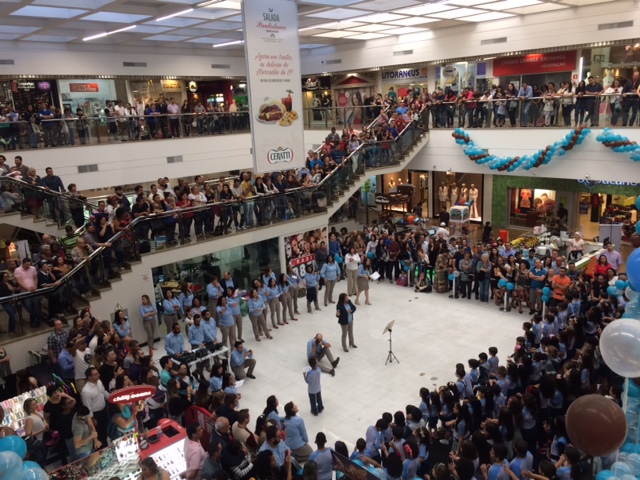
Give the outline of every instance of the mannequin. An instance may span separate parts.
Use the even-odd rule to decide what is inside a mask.
[[[448,188],[443,181],[441,183],[438,188],[438,198],[440,210],[442,207],[446,207],[446,203],[448,198]]]
[[[458,199],[459,191],[459,189],[455,183],[452,183],[449,188],[450,192],[450,196],[451,206],[455,206]]]
[[[480,209],[478,203],[479,192],[475,185],[471,184],[468,192],[469,194],[469,198],[472,202],[470,209],[470,218],[480,218],[479,211]]]
[[[602,80],[602,84],[605,89],[612,86],[613,84],[614,78],[611,74],[611,73],[610,69],[604,69],[604,74]]]
[[[468,188],[467,188],[465,183],[464,182],[461,186],[460,191],[460,203],[461,205],[465,204],[468,199]]]

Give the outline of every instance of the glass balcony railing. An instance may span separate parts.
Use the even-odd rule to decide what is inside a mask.
[[[309,175],[310,182],[279,194],[257,195],[241,200],[231,200],[184,208],[177,206],[172,202],[165,204],[166,211],[133,217],[130,212],[121,209],[117,210],[113,223],[114,234],[103,247],[75,252],[76,265],[67,273],[57,278],[52,277],[52,284],[32,292],[24,292],[0,298],[0,303],[9,317],[9,330],[14,331],[13,336],[6,338],[0,333],[0,340],[5,342],[40,331],[42,319],[47,319],[83,308],[84,301],[114,278],[119,278],[129,262],[139,260],[143,255],[228,235],[238,234],[247,229],[263,227],[323,213],[343,192],[350,193],[349,188],[362,174],[375,175],[375,169],[397,164],[424,133],[415,122],[407,125],[396,138],[388,141],[363,143],[326,175],[319,173]],[[13,207],[29,213],[43,215],[45,202],[53,204],[49,212],[65,212],[76,212],[78,220],[81,212],[96,208],[92,204],[11,178],[2,177],[2,182],[8,182],[16,191],[16,202]],[[46,303],[47,315],[42,313]],[[62,267],[65,260],[58,260]]]
[[[175,115],[157,114],[128,117],[123,119],[100,117],[80,117],[40,120],[36,115],[29,121],[9,121],[3,118],[0,122],[0,140],[5,150],[21,150],[56,147],[65,147],[139,141],[152,141],[175,138],[193,138],[216,135],[246,133],[250,132],[250,119],[248,112],[208,112],[201,114],[194,113]],[[328,108],[304,109],[301,116],[305,129],[316,129],[325,130],[332,127],[345,128],[352,124],[360,127],[374,120],[380,113],[381,107],[334,107]]]
[[[432,128],[484,128],[517,127],[564,127],[568,128],[583,125],[594,127],[638,127],[640,119],[638,112],[640,97],[636,94],[624,98],[619,94],[585,95],[579,97],[558,95],[535,97],[525,100],[519,98],[458,100],[454,102],[431,102],[423,111],[423,124]]]

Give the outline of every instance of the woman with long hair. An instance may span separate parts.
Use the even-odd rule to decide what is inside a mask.
[[[333,293],[335,284],[340,280],[341,270],[340,272],[340,267],[337,263],[333,254],[328,254],[326,263],[322,267],[320,274],[325,284],[324,304],[325,308],[329,303],[335,303],[333,300]]]
[[[249,316],[256,341],[261,342],[260,335],[262,334],[266,335],[269,339],[273,338],[269,333],[264,313],[266,305],[260,296],[257,289],[254,288],[251,293],[251,297],[248,301],[248,306]]]
[[[287,324],[287,310],[289,314],[290,320],[297,321],[298,319],[294,317],[293,303],[291,287],[286,274],[283,273],[279,275],[277,284],[279,293],[279,300],[281,304],[282,316],[283,321]]]
[[[336,316],[341,327],[342,331],[342,345],[345,352],[349,351],[347,344],[347,335],[349,340],[349,346],[353,348],[357,348],[354,341],[353,328],[353,314],[355,313],[356,309],[346,293],[341,293],[336,307]]]
[[[285,419],[285,417],[279,415],[278,411],[279,401],[275,395],[272,395],[267,398],[266,403],[265,409],[263,411],[263,415],[266,415],[267,419],[272,421],[275,423],[279,430],[282,430],[282,423]]]
[[[308,443],[308,436],[303,419],[297,415],[299,411],[298,407],[293,402],[289,402],[284,406],[285,416],[284,422],[286,437],[285,442],[292,452],[298,462],[302,463],[307,461],[313,450]]]
[[[155,306],[151,302],[149,296],[145,294],[141,298],[142,301],[139,310],[143,322],[143,326],[147,334],[147,344],[149,349],[153,349],[156,336],[156,332],[158,324],[157,321],[157,311]]]
[[[175,298],[171,289],[167,289],[165,293],[165,298],[162,303],[164,312],[163,313],[163,318],[165,325],[167,329],[167,334],[171,333],[173,324],[178,321],[178,316],[182,308],[179,300]]]
[[[363,261],[358,268],[357,281],[356,279],[357,292],[355,304],[359,305],[360,294],[364,291],[365,301],[365,305],[371,305],[369,298],[369,284],[370,278],[373,272],[372,262],[369,258],[365,257]]]

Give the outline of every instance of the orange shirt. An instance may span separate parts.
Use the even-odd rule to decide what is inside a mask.
[[[557,275],[553,277],[552,285],[554,286],[553,297],[558,300],[564,300],[567,289],[571,285],[571,280],[566,274],[564,277]],[[568,287],[566,288],[557,288],[559,287]]]

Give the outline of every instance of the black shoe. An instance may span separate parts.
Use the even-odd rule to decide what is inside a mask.
[[[247,378],[256,379],[256,378],[255,376],[251,374],[252,375],[247,374],[246,376]]]
[[[337,357],[335,361],[331,363],[331,364],[333,368],[336,368],[339,363],[340,359],[340,357]]]
[[[318,416],[318,412],[315,412],[311,411],[312,415],[317,416]]]
[[[335,376],[335,369],[332,369],[329,373],[333,376]]]

